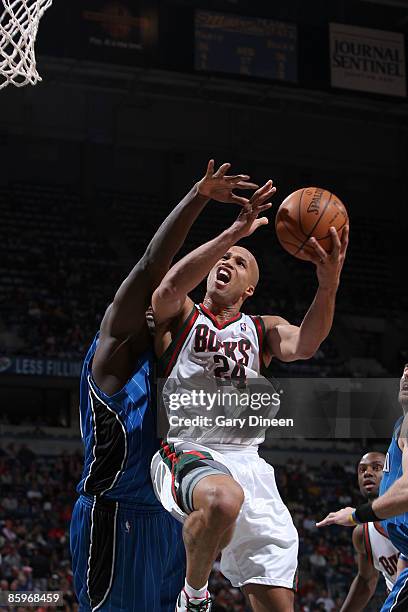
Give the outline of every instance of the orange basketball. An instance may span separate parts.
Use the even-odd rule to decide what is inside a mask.
[[[312,235],[327,252],[331,252],[332,246],[332,241],[329,228],[334,225],[340,238],[344,228],[348,222],[348,215],[345,207],[336,195],[324,189],[315,187],[309,187],[295,191],[286,198],[278,209],[275,221],[276,232],[280,243],[289,253],[300,259],[306,259],[304,252],[314,252],[311,246],[305,244]]]

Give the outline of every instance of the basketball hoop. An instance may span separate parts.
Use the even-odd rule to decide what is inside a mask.
[[[2,0],[3,10],[0,19],[0,90],[10,84],[18,87],[22,87],[28,84],[35,85],[42,80],[38,73],[36,68],[35,43],[40,20],[44,13],[52,5],[52,0]]]

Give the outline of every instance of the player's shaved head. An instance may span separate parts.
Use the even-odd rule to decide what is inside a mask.
[[[237,252],[247,261],[248,265],[249,277],[251,283],[255,288],[259,281],[259,268],[255,257],[249,250],[244,247],[237,245],[235,245],[229,250],[233,252]]]
[[[370,452],[363,455],[359,462],[359,466],[361,464],[370,464],[378,461],[384,463],[385,461],[385,454],[381,452],[373,451],[374,452]]]
[[[241,246],[235,245],[230,247],[212,268],[207,278],[207,294],[217,305],[221,304],[230,308],[234,304],[239,309],[244,301],[253,295],[257,284],[259,280],[259,272],[258,265],[254,256],[249,250]]]

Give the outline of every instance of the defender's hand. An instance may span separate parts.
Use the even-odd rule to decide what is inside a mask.
[[[349,227],[347,224],[343,231],[341,241],[335,228],[330,226],[331,241],[333,246],[330,254],[323,249],[315,238],[309,238],[308,244],[315,251],[311,254],[303,250],[304,256],[315,264],[320,288],[325,289],[337,289],[340,280],[340,276],[344,263],[349,240]]]
[[[263,225],[269,224],[267,217],[258,218],[258,215],[272,206],[272,204],[266,201],[275,194],[276,189],[273,185],[273,181],[269,180],[259,189],[254,193],[249,202],[241,211],[237,219],[232,226],[233,231],[238,233],[237,240],[241,239],[250,235],[257,229]]]
[[[316,527],[322,527],[330,525],[340,525],[350,527],[355,527],[356,523],[351,518],[355,508],[350,507],[346,507],[336,512],[329,513],[326,518],[316,524]]]
[[[238,204],[242,206],[248,205],[249,201],[247,198],[241,197],[233,193],[234,189],[248,190],[249,189],[257,189],[258,185],[248,182],[250,176],[245,174],[233,175],[226,175],[226,173],[232,165],[228,163],[222,164],[215,173],[214,168],[214,161],[212,158],[208,163],[206,175],[197,183],[199,193],[209,199],[213,199],[220,202]]]

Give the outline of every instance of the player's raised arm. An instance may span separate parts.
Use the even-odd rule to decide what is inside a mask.
[[[250,177],[246,175],[227,176],[226,173],[230,167],[230,163],[224,163],[215,173],[214,168],[214,160],[210,160],[204,177],[197,183],[160,226],[147,248],[145,253],[119,288],[111,305],[108,309],[102,323],[101,330],[101,338],[105,335],[121,338],[137,333],[145,320],[145,311],[149,304],[152,292],[159,283],[169,268],[174,257],[183,244],[192,225],[208,201],[212,199],[222,202],[228,202],[244,205],[248,203],[247,199],[234,194],[233,189],[246,189],[257,188],[255,184],[247,182]],[[143,220],[143,211],[138,212]]]
[[[127,379],[134,364],[135,358],[147,348],[149,339],[145,323],[145,314],[150,302],[152,293],[159,283],[170,266],[173,258],[181,247],[192,225],[206,204],[211,199],[243,206],[248,204],[249,200],[234,193],[233,189],[252,189],[258,186],[248,181],[249,176],[244,174],[230,176],[226,174],[230,166],[229,162],[224,164],[214,172],[214,160],[210,160],[205,175],[191,190],[170,214],[157,231],[142,257],[119,288],[112,302],[105,313],[101,326],[99,342],[92,365],[92,372],[96,382],[106,393],[112,393],[119,389]]]
[[[348,226],[343,231],[341,243],[335,228],[331,228],[333,247],[332,251],[329,255],[317,242],[313,237],[309,242],[314,249],[314,255],[307,254],[308,258],[315,264],[319,285],[314,299],[300,326],[291,325],[285,320],[279,317],[269,316],[263,317],[266,329],[266,362],[274,356],[282,361],[288,362],[300,359],[307,359],[313,356],[323,341],[328,335],[332,326],[335,308],[335,300],[348,243]]]
[[[346,598],[341,608],[340,612],[362,612],[374,594],[377,586],[379,572],[377,571],[372,562],[368,557],[364,543],[364,534],[362,525],[358,525],[353,532],[353,545],[357,556],[358,572],[351,585]]]
[[[264,186],[255,192],[248,204],[244,206],[235,222],[227,229],[213,239],[191,252],[173,266],[165,276],[153,295],[152,304],[156,324],[161,324],[179,315],[184,309],[191,310],[191,302],[187,296],[206,276],[219,259],[226,253],[228,249],[241,239],[251,234],[259,227],[268,223],[267,217],[257,218],[260,213],[270,208],[271,204],[266,201],[277,191],[272,185],[272,181],[267,181]]]

